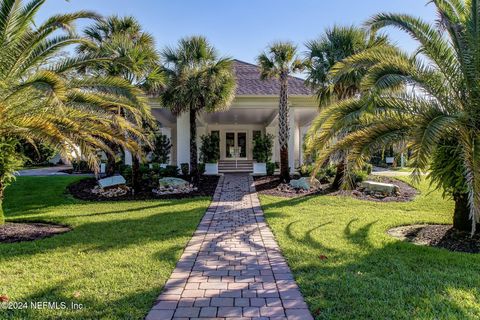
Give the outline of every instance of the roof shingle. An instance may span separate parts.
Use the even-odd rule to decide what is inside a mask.
[[[262,80],[260,77],[260,71],[258,66],[238,60],[234,60],[234,69],[237,81],[237,89],[236,94],[241,96],[242,95],[279,95],[280,91],[280,85],[277,79]],[[289,86],[288,91],[290,95],[302,95],[309,96],[313,94],[311,89],[305,85],[304,80],[296,77],[289,77]]]

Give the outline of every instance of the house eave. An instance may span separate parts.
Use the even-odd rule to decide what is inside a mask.
[[[278,95],[237,95],[232,103],[231,108],[247,108],[270,107],[278,107],[278,102],[279,98]],[[318,104],[317,100],[315,96],[301,95],[289,95],[289,103],[291,107],[300,108],[317,108]],[[155,99],[151,98],[149,102],[152,109],[163,109],[158,98]]]

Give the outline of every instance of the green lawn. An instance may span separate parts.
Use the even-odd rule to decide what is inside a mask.
[[[441,249],[418,246],[399,241],[388,236],[386,230],[394,226],[421,222],[434,223],[451,223],[453,203],[442,199],[439,192],[427,193],[427,183],[420,185],[422,193],[414,202],[382,204],[357,200],[351,198],[323,196],[297,199],[285,199],[269,196],[261,196],[261,202],[266,214],[267,220],[274,232],[313,314],[319,319],[480,319],[480,255],[454,253]]]
[[[21,319],[141,319],[146,315],[174,267],[185,245],[192,235],[198,223],[209,204],[209,200],[205,198],[190,200],[123,202],[109,203],[92,203],[75,200],[64,193],[65,187],[80,178],[64,177],[20,177],[15,184],[7,189],[5,205],[7,220],[51,221],[73,226],[73,232],[38,241],[12,244],[0,244],[0,294],[7,294],[12,301],[21,302],[27,301],[74,302],[83,304],[83,310],[40,310],[12,311],[0,310],[0,319],[10,318]]]

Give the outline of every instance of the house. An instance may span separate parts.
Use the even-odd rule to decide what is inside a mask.
[[[234,59],[234,68],[237,81],[237,87],[236,96],[231,106],[226,112],[204,113],[199,116],[197,122],[197,145],[200,146],[200,136],[216,131],[220,138],[220,144],[221,158],[219,162],[219,172],[238,171],[251,171],[253,162],[252,152],[253,144],[253,138],[258,134],[270,134],[277,137],[278,125],[279,83],[276,79],[270,80],[261,80],[258,66]],[[310,88],[304,84],[304,80],[296,77],[290,77],[289,82],[290,126],[289,155],[289,161],[292,171],[303,162],[303,138],[317,113],[317,104]],[[163,108],[157,101],[152,103],[152,112],[160,123],[162,133],[170,137],[172,144],[171,164],[189,163],[190,153],[189,114],[185,113],[176,118],[169,110]],[[278,139],[276,137],[272,162],[279,162],[279,152]],[[237,150],[236,154],[232,154],[232,150]]]

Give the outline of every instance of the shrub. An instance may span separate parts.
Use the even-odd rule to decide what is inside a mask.
[[[152,162],[162,163],[164,164],[169,163],[171,147],[172,147],[170,139],[166,136],[162,134],[156,134],[155,137],[153,144],[154,147],[152,151]]]
[[[310,177],[313,171],[313,165],[309,164],[310,165],[303,164],[299,169],[299,171],[302,177]]]
[[[198,171],[200,175],[203,175],[205,172],[205,163],[200,163],[198,166]]]
[[[351,173],[351,178],[353,182],[353,183],[358,184],[366,180],[367,180],[368,174],[366,171],[355,171]]]
[[[209,133],[211,134],[201,136],[200,159],[200,161],[204,163],[217,163],[220,158],[220,140],[218,134]]]
[[[276,168],[275,163],[269,162],[267,162],[266,165],[266,171],[268,176],[270,176],[274,175],[275,169]]]
[[[24,155],[25,159],[25,165],[33,166],[46,165],[50,165],[49,160],[51,160],[57,153],[56,149],[53,148],[48,145],[43,143],[39,143],[34,145],[31,143],[23,141],[17,144],[18,152]]]
[[[125,178],[126,182],[127,185],[131,186],[132,182],[132,175],[133,177],[132,171],[132,167],[129,165],[122,164],[119,168],[120,174]]]
[[[368,174],[366,175],[370,175],[372,172],[373,168],[372,164],[367,163],[367,164],[364,165],[362,169],[362,171],[364,171]]]
[[[153,162],[148,165],[152,168],[151,169],[156,171],[159,172],[161,168],[160,165],[160,163]]]
[[[86,160],[75,160],[73,161],[72,162],[73,172],[78,173],[90,173],[92,172]]]
[[[271,159],[272,154],[273,142],[274,137],[269,134],[265,134],[267,135],[260,135],[256,136],[253,142],[253,159],[258,162],[261,163],[266,163],[270,161]]]
[[[325,168],[325,173],[326,177],[331,178],[335,177],[337,169],[335,165],[331,164]]]
[[[189,174],[189,167],[190,167],[188,163],[182,163],[180,164],[182,175],[184,176],[188,176]]]
[[[161,168],[160,171],[160,175],[163,177],[176,177],[178,176],[180,171],[178,167],[173,165],[169,165],[165,168]]]

